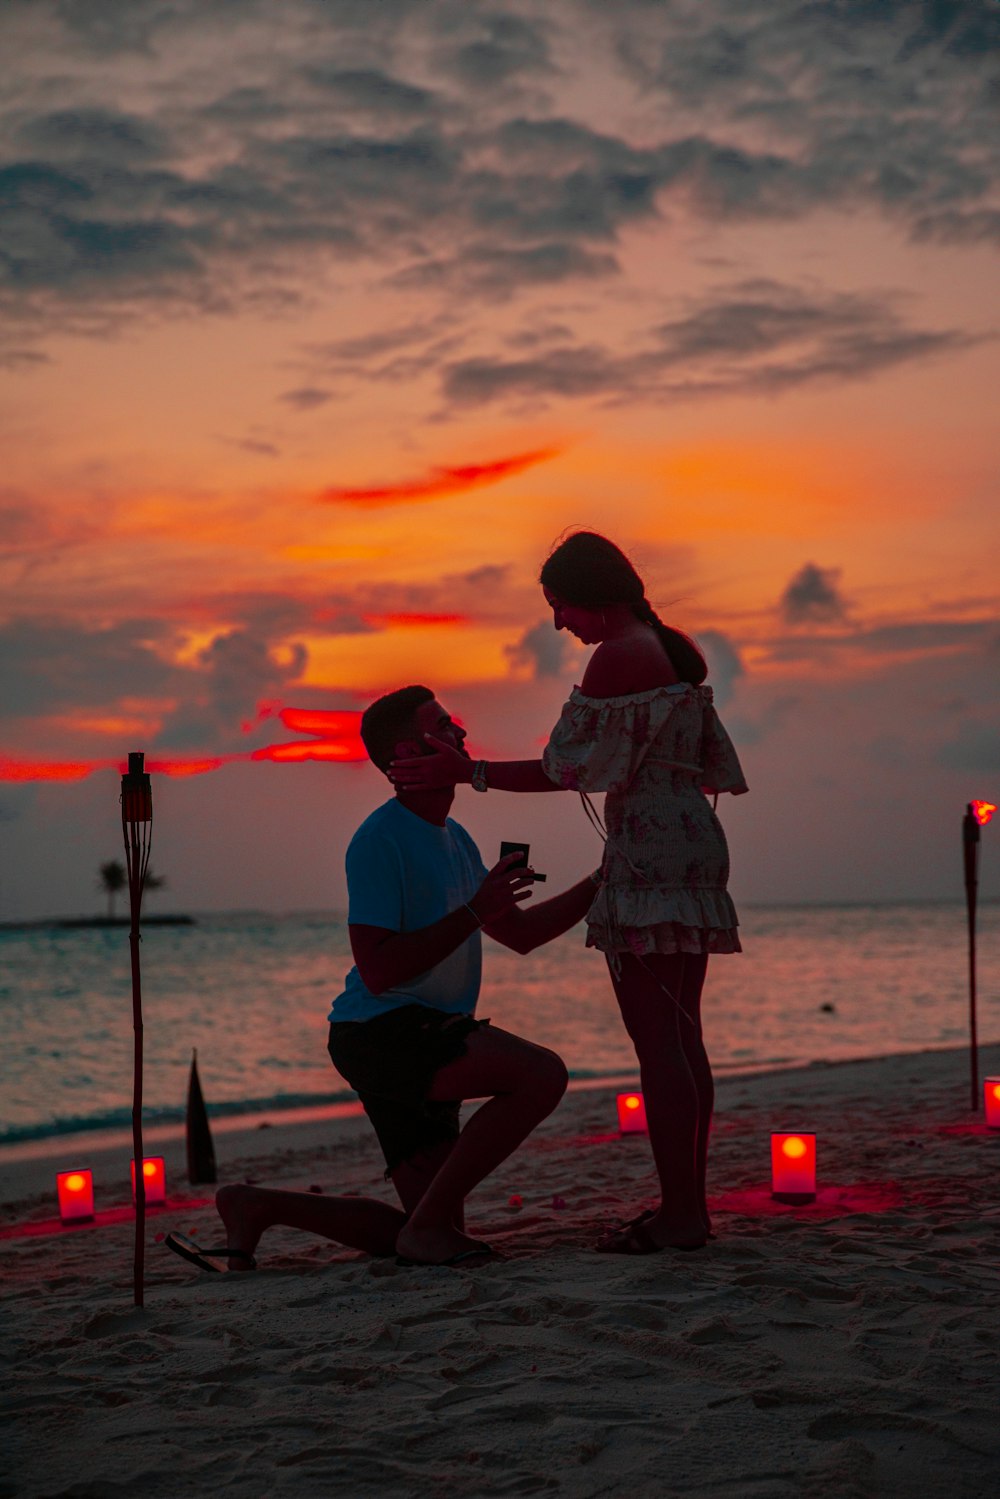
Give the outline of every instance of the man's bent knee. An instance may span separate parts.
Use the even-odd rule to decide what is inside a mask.
[[[548,1103],[549,1109],[554,1109],[564,1095],[568,1085],[569,1075],[566,1065],[560,1056],[548,1048],[538,1047],[530,1084],[532,1092]]]

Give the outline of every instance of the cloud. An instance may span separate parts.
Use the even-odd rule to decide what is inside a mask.
[[[345,69],[323,65],[303,68],[303,75],[311,84],[352,113],[362,113],[381,120],[393,116],[409,119],[424,117],[437,108],[438,96],[434,90],[408,83],[375,68]]]
[[[709,670],[708,679],[713,690],[717,706],[724,706],[731,698],[735,681],[745,675],[745,669],[738,649],[725,633],[710,628],[697,634],[697,642],[706,658]]]
[[[134,618],[109,626],[94,628],[56,618],[10,621],[0,629],[0,675],[5,683],[0,703],[0,716],[7,718],[50,713],[68,705],[102,704],[119,696],[150,697],[169,696],[175,677],[165,657],[174,636],[168,623],[147,618]]]
[[[961,621],[940,617],[846,630],[829,629],[819,633],[801,633],[773,638],[766,643],[766,658],[775,663],[828,662],[840,657],[871,666],[879,663],[879,658],[900,666],[913,662],[926,664],[944,658],[964,657],[979,675],[983,672],[983,657],[987,658],[987,669],[994,674],[999,624],[995,618]],[[821,603],[824,585],[821,578],[817,588]]]
[[[303,673],[309,655],[302,643],[292,643],[280,658],[270,637],[247,627],[218,635],[185,671],[183,703],[165,718],[156,742],[159,748],[204,750],[224,745],[235,735],[238,725],[252,715],[254,707],[259,701],[283,696]]]
[[[325,490],[320,497],[324,502],[376,506],[425,501],[463,492],[501,481],[557,456],[558,449],[540,449],[485,463],[436,467],[423,477],[387,485],[368,487],[336,487]]]
[[[283,392],[279,398],[282,402],[301,412],[312,410],[330,401],[332,397],[332,392],[316,387],[306,386]]]
[[[961,244],[1000,237],[996,195],[1000,172],[990,68],[998,42],[997,8],[968,0],[921,4],[815,3],[681,6],[554,0],[543,14],[435,3],[284,3],[280,47],[274,45],[274,9],[250,0],[233,28],[229,6],[166,0],[81,4],[38,2],[36,28],[46,47],[0,115],[0,309],[30,335],[21,350],[52,328],[103,337],[125,318],[177,310],[218,314],[318,295],[315,270],[358,268],[486,301],[545,286],[581,287],[619,277],[624,232],[677,214],[700,223],[792,221],[819,209],[879,213],[909,236]],[[16,68],[25,46],[21,6],[0,8],[0,49]],[[627,131],[592,86],[595,77],[629,102]]]
[[[783,618],[790,625],[840,622],[846,617],[847,607],[839,589],[840,569],[825,569],[808,562],[790,581],[782,596],[780,606]]]
[[[897,365],[973,345],[978,339],[957,329],[929,329],[907,326],[889,295],[841,293],[758,280],[721,288],[634,335],[635,349],[624,352],[594,343],[567,343],[561,331],[529,357],[476,356],[445,363],[441,377],[442,395],[454,407],[470,407],[494,401],[531,398],[624,400],[641,396],[684,400],[744,393],[778,394],[811,383],[860,379]]]
[[[444,61],[449,71],[474,90],[489,89],[534,75],[547,75],[554,71],[545,28],[512,14],[495,13],[477,16],[473,10],[466,17],[466,26],[475,33],[456,47],[445,50]]]
[[[516,643],[504,647],[504,653],[514,669],[527,669],[534,679],[557,677],[562,675],[572,654],[571,643],[564,635],[554,630],[551,620],[543,620],[535,625],[527,628]]]

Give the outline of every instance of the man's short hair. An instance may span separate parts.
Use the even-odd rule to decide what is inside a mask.
[[[370,705],[363,713],[360,724],[360,735],[370,758],[379,769],[387,773],[391,761],[394,757],[397,743],[417,734],[414,719],[417,708],[434,699],[434,693],[423,685],[412,685],[401,688],[383,696]]]

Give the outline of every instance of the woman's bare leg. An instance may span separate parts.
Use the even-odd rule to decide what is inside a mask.
[[[684,954],[683,975],[679,999],[686,1021],[682,1020],[680,1028],[681,1039],[698,1094],[698,1137],[696,1155],[699,1201],[706,1232],[712,1231],[706,1198],[707,1157],[714,1106],[714,1081],[703,1039],[701,1017],[701,998],[707,971],[708,955]]]
[[[661,1187],[661,1204],[644,1226],[651,1239],[665,1247],[696,1247],[704,1243],[708,1232],[705,1216],[702,1163],[707,1149],[707,1120],[702,1130],[701,1111],[706,1089],[707,1056],[703,1062],[693,1034],[695,1019],[683,1003],[692,999],[685,991],[685,955],[654,954],[641,958],[627,953],[620,956],[620,972],[611,976],[624,1022],[636,1050],[652,1151]],[[700,997],[700,983],[692,986]]]

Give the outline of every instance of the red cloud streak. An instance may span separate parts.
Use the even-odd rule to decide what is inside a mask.
[[[386,628],[396,627],[400,628],[424,626],[453,625],[464,625],[468,623],[468,616],[460,614],[413,612],[395,612],[380,614],[366,614],[362,616],[365,623]]]
[[[149,773],[178,777],[206,774],[231,763],[269,761],[276,763],[298,763],[309,761],[356,763],[368,758],[359,734],[360,712],[347,710],[329,711],[287,708],[279,713],[280,720],[290,731],[311,735],[311,738],[266,746],[251,751],[188,758],[151,756],[145,761]],[[99,770],[113,770],[124,773],[128,766],[124,760],[100,759],[81,761],[16,760],[0,755],[0,781],[32,782],[39,781],[65,782],[80,780]]]
[[[558,456],[560,449],[546,448],[516,455],[484,464],[434,467],[427,476],[391,485],[364,488],[332,487],[323,491],[319,498],[325,502],[375,506],[424,501],[439,498],[497,482]]]

